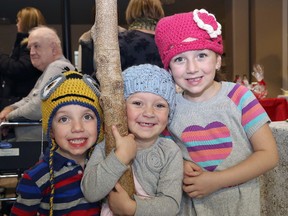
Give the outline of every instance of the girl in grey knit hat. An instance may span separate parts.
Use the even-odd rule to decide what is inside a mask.
[[[123,71],[124,87],[124,96],[126,100],[128,126],[130,133],[127,137],[121,137],[118,132],[116,127],[112,128],[116,143],[116,148],[109,155],[105,156],[105,141],[97,145],[87,165],[81,186],[86,199],[92,202],[109,197],[102,207],[102,215],[139,215],[143,216],[156,215],[177,215],[180,205],[182,193],[183,163],[182,155],[178,145],[170,139],[159,136],[173,117],[175,106],[175,85],[170,74],[165,70],[153,65],[147,64],[142,65],[133,66]],[[132,166],[136,193],[131,199],[118,182],[119,179],[128,168],[128,166]]]

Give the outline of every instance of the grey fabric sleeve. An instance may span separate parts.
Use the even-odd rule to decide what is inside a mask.
[[[15,109],[10,113],[9,113],[7,117],[8,119],[9,120],[17,118],[22,117],[32,120],[39,120],[42,118],[41,107],[41,100],[40,96],[41,90],[44,86],[49,80],[51,78],[61,73],[66,69],[63,68],[67,67],[74,71],[75,68],[67,59],[63,58],[61,59],[56,61],[50,64],[40,77],[34,87],[31,91],[28,96],[19,101],[11,106]]]
[[[84,175],[81,182],[81,188],[84,195],[86,199],[90,202],[95,202],[105,198],[114,187],[119,179],[128,168],[126,165],[121,163],[117,158],[113,150],[105,159],[105,146],[104,142],[96,145],[95,149],[88,162],[85,168]]]

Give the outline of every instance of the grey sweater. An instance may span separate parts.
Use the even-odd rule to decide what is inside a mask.
[[[138,150],[136,157],[133,161],[132,166],[133,171],[137,180],[147,194],[153,198],[149,199],[142,199],[135,195],[134,196],[137,206],[135,215],[147,216],[151,215],[164,216],[177,214],[179,210],[182,193],[183,165],[183,161],[181,152],[178,146],[171,140],[164,138],[159,138],[154,145],[146,149]],[[81,183],[81,187],[85,197],[88,201],[93,202],[103,199],[108,195],[124,172],[129,168],[120,162],[115,155],[113,150],[105,159],[105,144],[102,142],[96,146],[84,172],[84,176]]]
[[[234,83],[226,82],[222,82],[221,90],[213,97],[207,101],[197,102],[189,101],[179,94],[176,97],[176,107],[173,119],[169,127],[172,136],[177,142],[182,150],[184,158],[195,162],[205,171],[215,172],[224,170],[237,164],[249,157],[253,153],[253,149],[249,139],[261,127],[269,121],[269,117],[259,103],[252,92],[245,87]],[[194,215],[201,216],[221,216],[231,215],[244,216],[252,216],[260,215],[260,193],[258,179],[256,178],[242,184],[221,189],[203,198],[195,199],[191,199],[184,194],[182,201],[181,215],[186,216]]]
[[[41,109],[41,101],[40,94],[41,90],[48,81],[51,78],[61,73],[67,69],[64,68],[68,68],[71,70],[75,70],[75,68],[63,55],[63,57],[49,64],[37,81],[35,85],[28,95],[17,102],[11,105],[14,109],[13,111],[8,114],[7,118],[10,120],[21,117],[32,120],[39,120],[42,118]]]

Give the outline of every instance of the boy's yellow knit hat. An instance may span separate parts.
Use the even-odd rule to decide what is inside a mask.
[[[51,146],[52,142],[50,135],[51,127],[53,118],[55,114],[60,108],[64,106],[73,104],[82,106],[86,107],[90,109],[96,114],[97,118],[97,129],[98,135],[96,143],[98,143],[103,140],[104,136],[103,127],[103,113],[99,103],[98,97],[101,96],[96,83],[90,76],[86,74],[84,75],[78,72],[74,71],[66,71],[61,74],[51,79],[44,87],[41,92],[42,106],[42,125],[44,133],[46,133],[48,142]]]

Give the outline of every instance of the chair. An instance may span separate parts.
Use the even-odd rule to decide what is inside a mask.
[[[14,130],[16,142],[25,141],[39,141],[44,140],[47,138],[43,137],[42,129],[41,120],[34,121],[27,119],[23,117],[18,117],[18,118],[11,120],[8,121],[10,122],[3,122],[3,127],[6,126],[14,127]]]
[[[0,143],[0,180],[4,178],[14,178],[20,179],[24,171],[28,169],[36,163],[42,156],[48,144],[43,138],[42,132],[41,130],[41,134],[38,136],[42,136],[42,140],[28,141],[17,141],[17,139],[12,141],[6,140],[2,140],[2,136]],[[37,121],[38,122],[2,122],[0,125],[0,129],[7,126],[12,127],[21,127],[42,126],[41,122]],[[16,200],[16,196],[14,197],[0,197],[0,203],[3,201],[11,201]]]
[[[259,100],[260,103],[263,107],[272,121],[282,121],[288,119],[288,107],[287,100],[284,98],[266,98]]]

